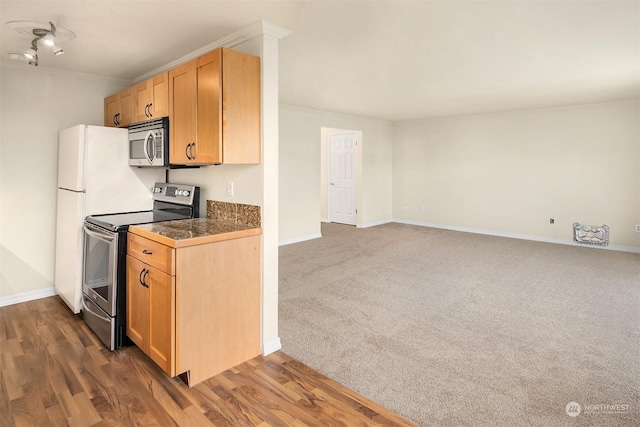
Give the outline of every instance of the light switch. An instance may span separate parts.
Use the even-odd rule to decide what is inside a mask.
[[[227,185],[227,195],[229,196],[233,196],[234,194],[234,183],[232,182],[228,182]]]

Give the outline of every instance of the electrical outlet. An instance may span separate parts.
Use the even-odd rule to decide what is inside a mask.
[[[407,204],[403,204],[403,209],[404,211],[408,211],[408,206]]]
[[[636,232],[640,232],[640,224],[636,224],[635,229]]]
[[[552,218],[550,218],[549,222],[550,224],[554,224],[555,222],[556,221]]]
[[[425,212],[425,205],[421,204],[420,206],[420,210],[421,212]]]
[[[234,183],[232,182],[228,182],[227,185],[227,195],[232,197],[234,194]]]

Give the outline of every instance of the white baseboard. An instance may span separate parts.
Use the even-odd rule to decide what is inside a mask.
[[[266,356],[279,350],[282,348],[281,342],[279,337],[277,337],[277,338],[267,343],[263,343],[263,355]]]
[[[0,307],[2,307],[15,304],[29,301],[57,295],[55,290],[52,286],[52,288],[34,291],[26,292],[0,298]]]
[[[322,237],[321,233],[315,233],[315,234],[304,236],[298,237],[296,238],[279,241],[279,246],[282,246],[297,243]]]
[[[571,240],[540,236],[513,233],[464,227],[452,226],[440,224],[394,218],[393,222],[405,224],[457,231],[501,237],[511,238],[549,243],[560,244],[579,247],[586,247],[594,249],[600,249],[636,253],[640,253],[640,248],[631,246],[617,245],[600,246],[579,244]]]
[[[374,221],[361,224],[356,227],[358,228],[367,228],[386,224],[394,222],[394,220],[390,219],[384,219],[382,220]]]

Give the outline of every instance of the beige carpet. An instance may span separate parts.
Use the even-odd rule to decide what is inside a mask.
[[[563,426],[585,425],[640,426],[640,255],[636,254],[510,239],[397,224],[362,229],[334,224],[323,224],[321,239],[280,247],[280,333],[284,351],[375,401],[424,426]],[[581,411],[575,418],[568,415],[565,407],[570,401],[579,403]]]

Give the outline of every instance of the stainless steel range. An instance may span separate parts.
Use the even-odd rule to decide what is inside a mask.
[[[87,324],[111,351],[126,345],[126,268],[127,234],[130,225],[135,225],[199,217],[199,186],[162,183],[156,183],[153,189],[154,210],[115,214],[95,215],[86,217],[84,227],[84,256],[82,310],[82,316]]]

